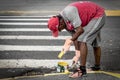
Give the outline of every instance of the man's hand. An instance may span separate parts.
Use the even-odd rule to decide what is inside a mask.
[[[59,53],[58,58],[62,58],[63,55],[68,51],[70,47],[73,42],[70,38],[67,38],[65,41],[64,45],[61,52]]]
[[[72,60],[73,60],[71,67],[70,65],[71,69],[73,69],[73,70],[78,68],[80,64],[79,62],[80,56],[80,51],[79,50],[75,50],[75,55]]]

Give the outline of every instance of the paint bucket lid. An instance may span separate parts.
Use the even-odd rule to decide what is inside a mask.
[[[58,65],[63,66],[67,66],[69,64],[66,62],[60,61],[62,62],[58,62]]]

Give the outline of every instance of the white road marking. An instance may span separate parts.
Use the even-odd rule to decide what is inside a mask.
[[[47,25],[47,23],[45,22],[0,22],[0,25]]]
[[[20,46],[22,45],[0,45],[0,51],[61,51],[61,50],[63,46],[35,46],[37,45],[31,46],[26,45],[28,46],[24,45]],[[70,51],[74,51],[75,50],[73,45],[72,47],[71,45],[70,50]]]
[[[45,60],[31,59],[4,59],[0,60],[0,68],[38,68],[42,66],[47,67],[53,67],[57,66],[57,64],[58,62],[63,61],[68,62],[66,63],[70,64],[72,63],[72,59],[66,60],[60,59],[62,60],[58,59],[50,60],[45,59]]]
[[[44,59],[46,60],[30,59],[0,59],[0,68],[27,68],[31,67],[38,68],[42,66],[51,67],[57,66],[57,63],[60,61],[64,61],[69,63],[70,64],[72,60],[71,59],[67,60],[62,60],[58,59],[50,60]],[[50,45],[45,46],[27,45],[0,45],[0,51],[61,51],[62,47],[62,45],[60,46],[48,46]],[[53,39],[65,39],[69,37],[71,36],[60,36],[57,38],[55,38],[51,36],[35,36],[19,35],[18,36],[12,35],[0,35],[0,39],[44,39],[48,40]],[[30,18],[30,17],[34,18],[43,17],[47,18],[53,16],[51,15],[49,16],[0,16],[0,18],[8,18],[6,19],[0,19],[1,20],[8,21],[6,20],[16,21],[14,20],[18,21],[22,20],[23,21],[32,21],[32,20],[36,21],[38,20],[47,21],[48,19],[22,19],[24,17]],[[47,22],[0,22],[0,25],[17,25],[15,26],[20,25],[47,25]],[[43,29],[37,28],[10,28],[4,29],[6,28],[1,28],[0,31],[13,31],[11,32],[16,31],[49,31],[49,29],[41,28]],[[74,47],[72,46],[71,45],[70,51],[74,51]],[[10,18],[14,18],[16,19],[11,19]],[[19,19],[17,19],[15,18],[17,18],[21,18]]]
[[[9,19],[0,19],[0,21],[48,21],[50,19],[11,19],[7,18]]]
[[[31,40],[29,39],[36,40],[40,39],[49,40],[63,40],[67,38],[71,38],[71,36],[59,36],[56,38],[52,36],[33,36],[21,35],[15,36],[17,35],[10,35],[8,36],[4,35],[0,35],[0,39],[24,39],[28,40],[26,39]]]
[[[0,31],[12,31],[10,32],[19,31],[51,31],[47,28],[0,28]],[[62,30],[65,31],[67,30]]]
[[[19,18],[25,17],[29,18],[30,17],[34,17],[38,18],[41,17],[39,18],[43,17],[41,18],[45,17],[44,18],[48,17],[52,17],[54,15],[49,15],[45,16],[0,16],[1,17],[8,17],[6,18],[10,17],[13,18],[11,17],[16,18],[21,17]]]

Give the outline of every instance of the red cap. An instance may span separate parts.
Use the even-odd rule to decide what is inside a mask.
[[[48,22],[48,28],[52,31],[52,35],[55,37],[58,37],[58,31],[59,21],[58,17],[51,17]]]

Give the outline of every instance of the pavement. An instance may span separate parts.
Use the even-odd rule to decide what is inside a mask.
[[[47,26],[46,24],[48,19],[51,15],[55,15],[61,11],[66,5],[74,1],[79,1],[77,0],[33,0],[12,0],[14,1],[6,0],[1,0],[0,3],[0,76],[1,80],[79,80],[81,79],[72,79],[68,77],[68,74],[64,73],[57,73],[47,68],[46,67],[47,66],[51,67],[57,65],[56,63],[59,61],[56,56],[57,56],[60,50],[64,42],[64,38],[62,37],[55,39],[52,37],[50,32],[46,30]],[[83,78],[82,80],[120,80],[120,64],[117,63],[120,61],[120,26],[119,28],[120,22],[119,24],[120,18],[120,1],[118,0],[89,0],[97,3],[104,7],[105,9],[106,15],[107,13],[106,23],[102,30],[102,49],[101,66],[101,70],[103,71],[92,72],[88,72],[87,77]],[[92,50],[90,45],[88,45],[89,47],[89,52],[87,60],[87,63],[88,67],[92,66],[94,63],[94,58]],[[68,61],[72,58],[73,54],[73,50],[69,52],[69,56],[65,54],[66,61]],[[60,37],[61,36],[65,35],[66,38],[69,34],[65,32],[62,33],[60,33]],[[46,68],[43,69],[43,66]]]
[[[1,80],[120,80],[120,74],[118,73],[109,72],[101,71],[88,71],[87,74],[87,76],[76,78],[72,78],[68,77],[69,75],[69,73],[51,73],[40,75],[26,76],[22,76],[11,78],[0,79]]]

